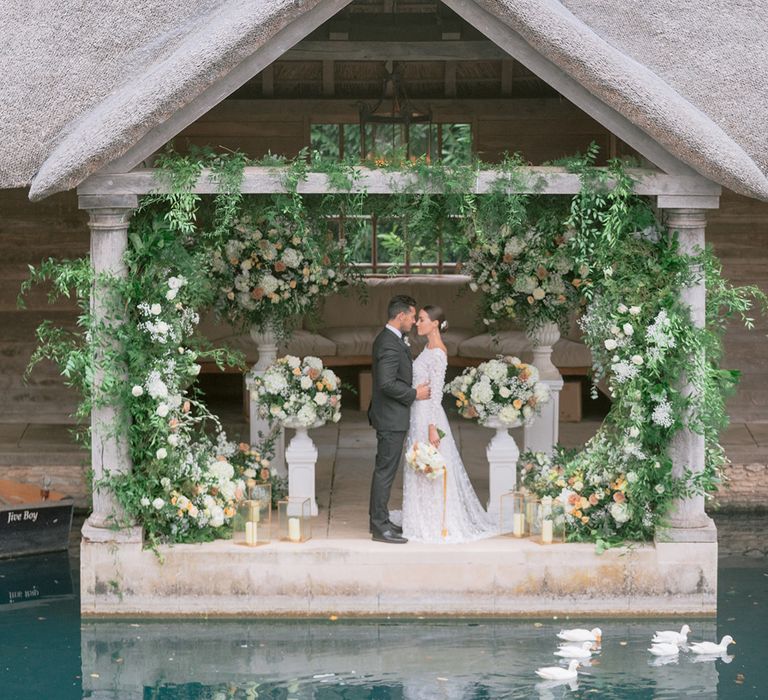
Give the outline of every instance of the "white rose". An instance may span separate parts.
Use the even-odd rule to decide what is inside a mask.
[[[131,392],[134,397],[138,397],[142,396],[144,392],[143,388],[139,385],[134,385],[132,388]]]
[[[510,397],[512,392],[511,391],[508,387],[504,386],[503,386],[499,388],[499,393],[502,398],[508,398]]]
[[[161,417],[166,417],[169,412],[169,406],[164,403],[160,403],[156,410],[156,414]]]
[[[641,307],[639,306],[634,306],[630,307],[629,312],[630,314],[635,316],[639,315],[641,311]]]
[[[613,517],[617,524],[622,524],[626,522],[629,518],[629,514],[628,509],[625,503],[613,503],[610,507],[610,513],[612,517]]]
[[[164,321],[161,320],[156,323],[155,327],[157,332],[162,335],[166,334],[170,330],[170,326]]]
[[[166,458],[168,454],[166,449],[164,448],[159,448],[156,452],[156,457],[158,460]]]
[[[301,377],[300,383],[302,390],[306,390],[310,389],[313,385],[313,384],[312,380],[307,376],[305,375]]]
[[[471,282],[470,282],[469,286],[472,292],[476,292],[478,289],[478,285],[473,281]]]
[[[291,369],[295,369],[300,367],[301,361],[299,357],[291,355],[285,355],[285,359],[288,365]]]
[[[621,313],[625,313],[628,311],[628,307],[622,303],[618,305],[618,311]]]
[[[638,477],[637,473],[633,471],[630,471],[626,473],[626,478],[628,483],[633,484],[637,482],[638,478]]]
[[[175,299],[178,293],[178,289],[170,289],[166,292],[165,296],[167,300],[171,301]]]
[[[503,423],[508,425],[512,425],[519,420],[519,411],[512,406],[508,405],[503,407],[500,411],[498,415],[499,420]]]
[[[186,279],[182,276],[177,277],[173,276],[169,278],[168,283],[169,288],[173,289],[177,289],[186,284]]]
[[[578,481],[573,484],[573,487],[574,491],[579,492],[583,490],[584,486],[584,485],[582,481]]]
[[[542,300],[545,296],[546,294],[544,289],[540,287],[537,287],[537,288],[533,290],[532,295],[534,299],[538,300]]]
[[[213,527],[216,528],[220,527],[224,525],[224,514],[223,510],[220,506],[216,505],[209,510],[211,511],[209,524]]]
[[[632,363],[637,366],[641,366],[644,362],[643,357],[640,355],[633,355],[631,358]]]
[[[632,336],[634,332],[634,329],[632,325],[626,322],[623,326],[623,332],[628,336]]]
[[[333,422],[335,423],[339,422],[342,413],[337,411],[333,416]]]
[[[179,445],[179,436],[175,434],[172,434],[168,436],[167,441],[170,445],[175,446]]]
[[[319,406],[323,406],[327,403],[328,399],[327,393],[322,392],[318,392],[314,398],[315,403]]]
[[[143,507],[147,507],[149,506],[151,502],[149,498],[145,496],[141,498],[140,502]]]
[[[152,502],[152,506],[157,510],[158,510],[162,509],[165,504],[165,502],[162,498],[156,497]]]
[[[162,308],[160,304],[158,303],[154,303],[150,308],[150,313],[157,316],[158,315],[162,312]]]
[[[617,347],[617,342],[614,340],[609,338],[604,341],[604,345],[607,350],[612,351],[616,349]]]

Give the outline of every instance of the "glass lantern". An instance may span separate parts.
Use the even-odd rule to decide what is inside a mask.
[[[565,508],[560,500],[556,500],[549,496],[542,498],[538,506],[539,531],[535,540],[540,544],[545,545],[566,542],[565,525],[566,521]]]
[[[271,538],[271,483],[251,483],[247,484],[248,498],[239,504],[235,525],[235,539],[241,544],[253,547],[269,543]]]
[[[280,540],[293,543],[301,543],[311,539],[311,502],[309,498],[289,497],[278,502],[278,530]]]
[[[519,538],[529,535],[529,526],[526,516],[526,499],[530,497],[525,492],[517,491],[511,491],[501,495],[500,512],[500,533]]]
[[[526,493],[523,502],[523,510],[525,518],[525,522],[526,534],[533,537],[540,535],[541,531],[541,512],[541,502],[538,497],[530,493]]]

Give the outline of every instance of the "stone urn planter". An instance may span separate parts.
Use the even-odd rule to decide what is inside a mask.
[[[316,501],[315,476],[318,451],[308,432],[309,430],[321,427],[325,422],[321,420],[308,426],[299,422],[294,417],[290,417],[283,422],[284,427],[291,428],[296,431],[285,452],[288,474],[288,494],[290,499],[309,499],[311,506],[311,516],[318,516],[318,507]]]
[[[523,424],[519,421],[512,423],[502,422],[497,416],[491,416],[480,423],[485,427],[493,429],[497,431],[487,446],[486,452],[489,465],[489,491],[488,514],[495,518],[500,517],[501,495],[515,490],[517,465],[519,457],[519,450],[515,441],[508,431],[512,428],[519,427]]]

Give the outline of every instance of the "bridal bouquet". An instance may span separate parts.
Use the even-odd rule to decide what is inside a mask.
[[[494,418],[508,427],[530,423],[541,405],[549,400],[549,391],[545,384],[538,381],[538,370],[532,365],[521,362],[519,358],[511,356],[500,356],[481,364],[476,368],[469,368],[447,385],[445,391],[456,397],[456,405],[461,415],[466,418],[477,418],[482,423]]]
[[[341,384],[334,372],[324,367],[322,361],[318,357],[307,356],[303,360],[295,356],[287,355],[280,358],[261,376],[251,373],[248,378],[252,398],[258,405],[260,415],[272,421],[288,422],[305,427],[309,427],[317,423],[329,421],[338,422],[341,416]]]
[[[214,251],[212,258],[212,268],[218,290],[215,308],[219,316],[236,326],[255,326],[262,330],[269,327],[283,333],[293,320],[311,311],[324,296],[338,290],[346,281],[342,266],[343,251],[338,243],[328,243],[324,237],[311,235],[295,222],[267,210],[240,217],[224,246],[224,251]]]
[[[445,460],[437,449],[429,443],[423,442],[416,442],[406,451],[406,461],[407,465],[419,473],[430,479],[436,479],[444,475],[446,468],[446,464]]]

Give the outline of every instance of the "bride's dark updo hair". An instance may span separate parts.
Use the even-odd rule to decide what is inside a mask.
[[[438,321],[438,327],[441,332],[447,331],[448,323],[442,308],[436,305],[427,305],[422,308],[427,314],[431,321]]]

